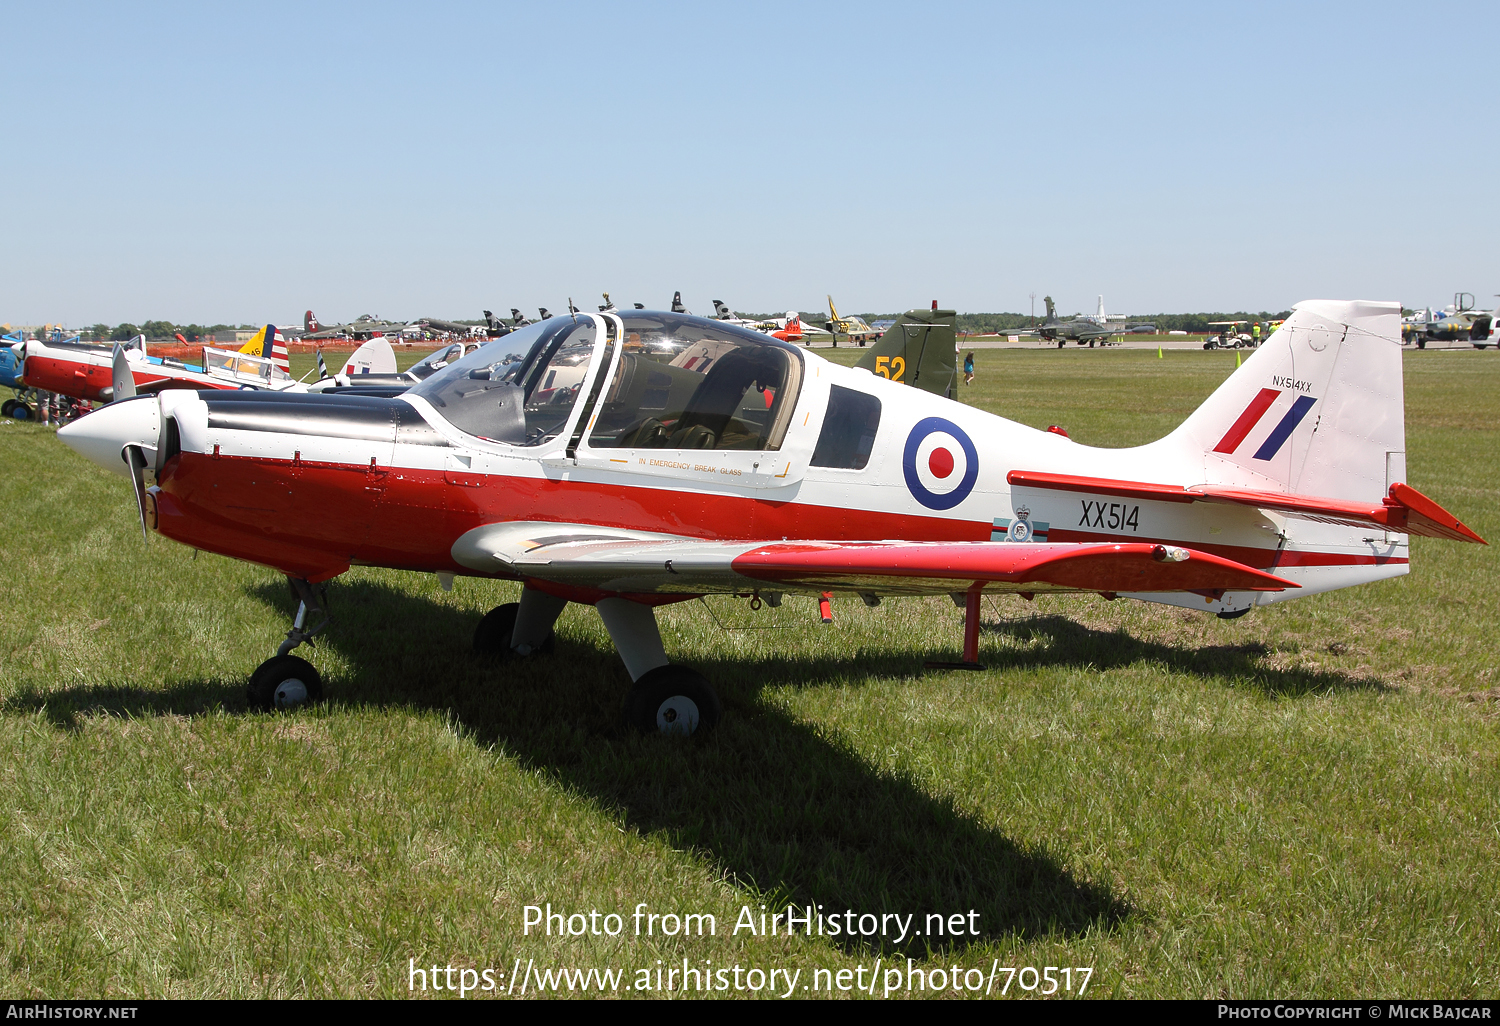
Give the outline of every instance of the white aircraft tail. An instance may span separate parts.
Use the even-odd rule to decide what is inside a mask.
[[[351,379],[362,374],[397,374],[397,366],[394,352],[389,342],[384,337],[375,337],[360,345],[344,362],[343,374]]]
[[[1405,481],[1404,405],[1400,339],[1400,307],[1398,303],[1312,300],[1297,304],[1291,316],[1178,429],[1157,445],[1174,452],[1193,482],[1381,504],[1393,483]]]

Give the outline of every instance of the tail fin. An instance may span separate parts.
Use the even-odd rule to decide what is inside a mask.
[[[1048,323],[1054,322],[1056,318],[1055,306],[1052,297],[1048,296],[1044,296],[1044,300],[1046,311],[1045,321]]]
[[[831,320],[837,323],[840,319],[831,296],[831,295],[827,296],[829,307]]]
[[[240,348],[239,353],[246,355],[270,359],[274,367],[289,374],[289,362],[285,339],[274,325],[268,324],[262,327],[249,342]]]
[[[713,303],[716,318],[722,320],[729,320],[732,316],[732,312],[723,301],[715,299]]]
[[[397,374],[397,366],[394,352],[389,342],[384,337],[374,337],[357,348],[344,362],[343,374],[352,377],[362,374]]]
[[[957,377],[956,356],[956,314],[955,310],[913,309],[901,315],[861,357],[854,366],[949,398],[953,397]]]
[[[688,312],[681,300],[681,295],[680,291],[675,291],[671,307],[671,312],[681,314]]]
[[[1201,466],[1203,483],[1380,503],[1393,484],[1405,481],[1404,403],[1400,339],[1400,306],[1396,303],[1315,300],[1298,303],[1289,319],[1163,443],[1177,447],[1183,459]]]
[[[321,330],[321,325],[313,312],[309,308],[304,315],[304,328],[307,333],[313,333]]]

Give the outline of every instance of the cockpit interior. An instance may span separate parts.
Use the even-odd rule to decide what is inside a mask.
[[[427,378],[412,389],[459,429],[484,439],[524,446],[544,445],[565,429],[597,353],[605,362],[590,391],[580,424],[598,408],[586,445],[596,448],[775,450],[782,443],[801,384],[802,358],[794,347],[756,332],[686,316],[648,311],[623,311],[611,316],[557,316],[502,337]],[[606,333],[604,347],[596,345],[600,329]]]

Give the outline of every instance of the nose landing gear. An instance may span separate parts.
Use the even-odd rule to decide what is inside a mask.
[[[299,600],[299,607],[292,627],[279,647],[276,655],[262,663],[252,674],[247,685],[247,701],[251,708],[260,711],[288,710],[321,700],[323,692],[320,674],[310,663],[289,653],[300,644],[306,643],[311,646],[313,637],[327,628],[332,621],[327,609],[326,586],[314,586],[304,579],[288,578],[293,593]],[[305,627],[310,612],[322,620],[310,628]]]

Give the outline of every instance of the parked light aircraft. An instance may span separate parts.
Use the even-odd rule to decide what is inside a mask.
[[[110,405],[61,429],[58,437],[91,460],[132,480],[142,527],[180,543],[272,567],[287,575],[302,602],[284,643],[249,679],[253,708],[292,707],[322,695],[318,670],[290,652],[329,624],[323,585],[355,564],[522,581],[521,601],[494,608],[476,626],[474,648],[508,658],[539,658],[551,651],[553,623],[569,601],[596,607],[632,679],[626,719],[640,731],[702,732],[718,720],[721,705],[706,678],[668,660],[653,608],[713,592],[777,604],[787,592],[813,596],[827,615],[832,592],[859,594],[871,605],[890,595],[950,594],[965,607],[962,666],[978,666],[981,595],[1092,591],[1237,616],[1259,605],[1407,574],[1410,533],[1483,543],[1476,534],[1406,482],[1398,304],[1309,300],[1171,435],[1138,449],[1094,449],[892,381],[737,326],[664,312],[624,311],[553,318],[490,342],[396,398],[172,390]]]
[[[95,344],[72,340],[63,342],[30,340],[19,346],[24,380],[31,387],[84,400],[109,402],[118,397],[119,367],[126,367],[131,395],[171,388],[208,389],[284,389],[296,385],[290,376],[285,340],[273,325],[266,325],[237,352],[204,346],[204,364],[198,365],[168,358],[149,357],[143,335],[122,344]]]
[[[476,350],[486,342],[485,338],[466,337],[436,349],[422,360],[403,371],[398,371],[394,353],[388,342],[380,338],[371,339],[342,362],[338,371],[309,386],[310,392],[325,392],[355,388],[369,395],[372,388],[384,394],[396,394],[421,381]]]

